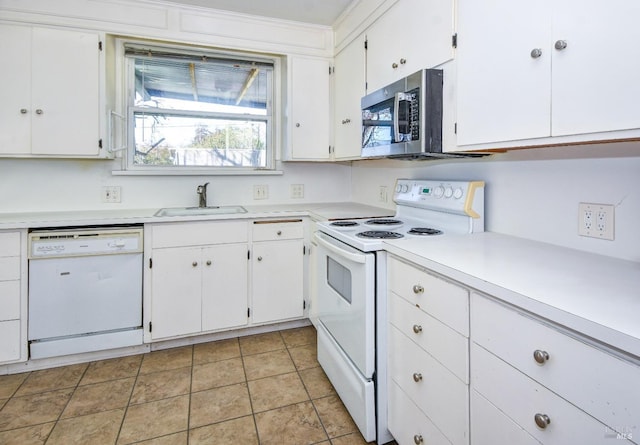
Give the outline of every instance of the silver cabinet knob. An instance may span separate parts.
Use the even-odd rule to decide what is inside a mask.
[[[257,261],[262,261],[263,258],[260,256],[258,256],[257,259]]]
[[[192,264],[193,267],[197,267],[198,263],[197,261],[193,261]]]
[[[416,382],[420,382],[423,378],[421,373],[414,373],[413,376],[413,380]]]
[[[213,263],[212,262],[211,260],[207,260],[206,263],[207,266],[209,266]]]
[[[541,57],[542,53],[542,50],[539,48],[535,48],[531,50],[530,56],[535,59]]]
[[[414,443],[417,445],[419,445],[423,443],[424,441],[422,435],[416,434],[418,435],[414,435]]]
[[[415,294],[419,294],[424,293],[424,287],[420,285],[414,285],[413,287],[413,291]]]
[[[405,58],[401,58],[400,60],[400,64],[403,65],[407,63],[405,62],[407,62]]]
[[[546,363],[546,361],[548,361],[550,356],[549,356],[548,352],[541,350],[535,350],[533,353],[534,360],[539,364],[542,365]]]
[[[565,40],[559,40],[555,42],[555,46],[554,44],[556,50],[565,50],[563,49],[567,48],[567,41]]]
[[[277,231],[277,235],[279,236],[282,235],[282,231],[278,230],[280,231]]]
[[[22,108],[21,110],[20,108],[20,113],[23,114],[27,114],[28,110],[26,108]]]
[[[534,417],[534,420],[537,426],[541,429],[546,429],[546,428],[550,423],[551,422],[549,416],[545,414],[540,413],[536,413]]]
[[[295,125],[298,129],[301,125],[300,123],[296,123]]]
[[[417,334],[421,333],[423,329],[422,330],[422,326],[418,325],[413,325],[413,332]]]
[[[36,109],[36,114],[41,115],[43,114],[43,110],[41,109]]]
[[[394,62],[393,64],[392,62],[392,67],[393,69],[397,69],[399,65],[398,64]]]

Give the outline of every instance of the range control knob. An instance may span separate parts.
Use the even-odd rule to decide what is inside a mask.
[[[447,187],[444,192],[444,197],[447,198],[451,198],[453,195],[453,189],[451,187]]]
[[[402,192],[404,193],[408,192],[409,188],[409,186],[405,184],[401,186],[402,188]]]
[[[456,199],[461,199],[464,193],[462,189],[463,188],[456,188],[454,191],[453,196]]]
[[[400,184],[399,183],[396,187],[395,191],[397,192],[395,193],[400,193],[402,189],[402,185]]]
[[[433,193],[436,198],[440,198],[442,197],[444,193],[444,188],[441,186],[439,186],[435,188]]]

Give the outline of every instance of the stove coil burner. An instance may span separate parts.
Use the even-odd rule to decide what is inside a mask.
[[[402,221],[395,219],[386,219],[382,218],[380,219],[375,219],[367,220],[365,224],[373,226],[391,226],[402,225],[403,223]]]
[[[337,221],[330,223],[330,225],[331,226],[342,228],[352,227],[359,226],[359,223],[354,221]]]
[[[380,239],[395,239],[404,237],[402,234],[396,232],[386,231],[367,231],[361,232],[355,235],[361,238]]]
[[[424,236],[439,235],[443,233],[441,230],[430,228],[414,227],[416,228],[413,228],[407,232],[408,234]]]

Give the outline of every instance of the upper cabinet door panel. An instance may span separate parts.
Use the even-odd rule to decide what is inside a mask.
[[[95,155],[99,153],[98,140],[100,136],[100,79],[100,55],[98,34],[45,28],[33,28],[33,41],[32,100],[35,113],[32,117],[33,133],[32,153],[36,154]]]
[[[551,23],[549,19],[550,0],[540,0],[534,7],[522,0],[496,0],[489,2],[480,2],[473,0],[458,0],[458,46],[457,50],[458,80],[457,122],[458,126],[458,145],[464,145],[550,136],[551,95],[550,91],[551,49]],[[540,55],[531,52],[540,49]]]
[[[640,61],[638,45],[640,41],[640,3],[636,0],[613,0],[605,2],[593,0],[555,2],[553,8],[553,37],[550,49],[553,53],[552,95],[554,99],[553,106],[552,132],[556,136],[640,128]],[[560,40],[566,41],[567,45],[564,50],[555,50],[554,43]]]

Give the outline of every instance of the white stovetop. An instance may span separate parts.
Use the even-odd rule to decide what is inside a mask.
[[[519,238],[488,232],[469,235],[448,235],[421,239],[384,241],[387,251],[456,280],[480,291],[489,294],[560,324],[640,357],[640,263],[622,260]]]

